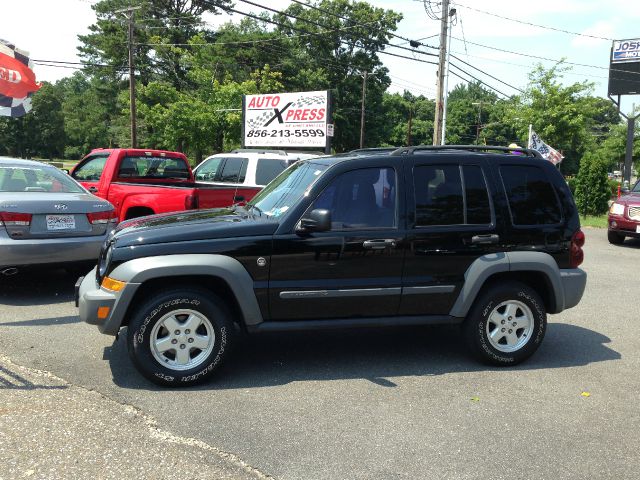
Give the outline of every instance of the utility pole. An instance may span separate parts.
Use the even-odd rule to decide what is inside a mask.
[[[362,87],[361,117],[360,140],[360,148],[364,148],[364,138],[365,116],[365,112],[366,90],[366,85],[368,74],[369,73],[365,70],[362,75],[363,80]]]
[[[136,107],[134,61],[133,39],[134,31],[134,12],[142,7],[139,6],[137,7],[130,7],[125,9],[117,10],[113,13],[121,13],[128,12],[128,16],[124,15],[128,18],[128,51],[129,73],[130,110],[131,136],[131,148],[137,148]]]
[[[441,10],[442,14],[441,22],[440,43],[436,90],[437,90],[435,113],[434,130],[433,145],[442,145],[442,136],[443,124],[445,72],[447,45],[447,33],[449,18],[449,0],[442,0]]]
[[[449,28],[448,39],[448,44],[446,58],[446,63],[444,85],[443,107],[442,126],[442,139],[441,144],[444,145],[446,144],[446,126],[447,114],[448,92],[448,84],[450,64],[451,38],[452,36],[453,22]],[[454,15],[456,15],[456,8],[451,8],[448,14],[450,23]]]
[[[406,146],[411,146],[412,144],[412,120],[413,106],[410,102],[409,107],[409,117],[408,122],[407,137],[407,141]]]
[[[478,119],[477,123],[476,140],[476,145],[480,144],[479,143],[479,139],[481,124],[481,117],[482,107],[483,101],[478,101],[480,102],[472,102],[472,105],[476,105],[479,107],[478,110]]]

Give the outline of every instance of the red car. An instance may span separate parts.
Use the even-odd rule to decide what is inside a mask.
[[[619,198],[611,205],[608,217],[608,239],[611,244],[622,244],[626,237],[631,237],[640,238],[640,181],[638,181],[630,191]]]

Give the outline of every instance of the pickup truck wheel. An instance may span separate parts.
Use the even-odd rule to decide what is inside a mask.
[[[475,356],[485,363],[501,366],[514,365],[530,357],[538,348],[544,337],[547,321],[544,303],[536,291],[520,282],[510,282],[506,284],[494,284],[481,293],[463,324],[463,334],[470,349]]]
[[[223,301],[209,291],[194,289],[167,290],[158,293],[136,311],[130,321],[128,331],[128,351],[135,366],[146,378],[158,384],[168,386],[187,386],[196,384],[206,380],[214,373],[228,353],[234,331],[230,315]]]
[[[625,237],[625,236],[618,233],[614,231],[608,230],[607,235],[609,243],[617,245],[624,243]]]

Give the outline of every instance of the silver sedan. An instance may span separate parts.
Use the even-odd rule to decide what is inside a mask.
[[[7,275],[17,273],[18,269],[25,266],[52,264],[75,268],[97,260],[101,246],[117,222],[116,212],[110,203],[89,193],[78,183],[59,169],[40,162],[0,157],[0,274]]]

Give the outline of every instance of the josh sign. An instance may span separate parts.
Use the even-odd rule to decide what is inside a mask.
[[[280,93],[274,94],[248,95],[244,97],[243,108],[244,131],[243,142],[245,147],[325,147],[327,140],[328,95],[327,91],[316,91],[314,92]]]

